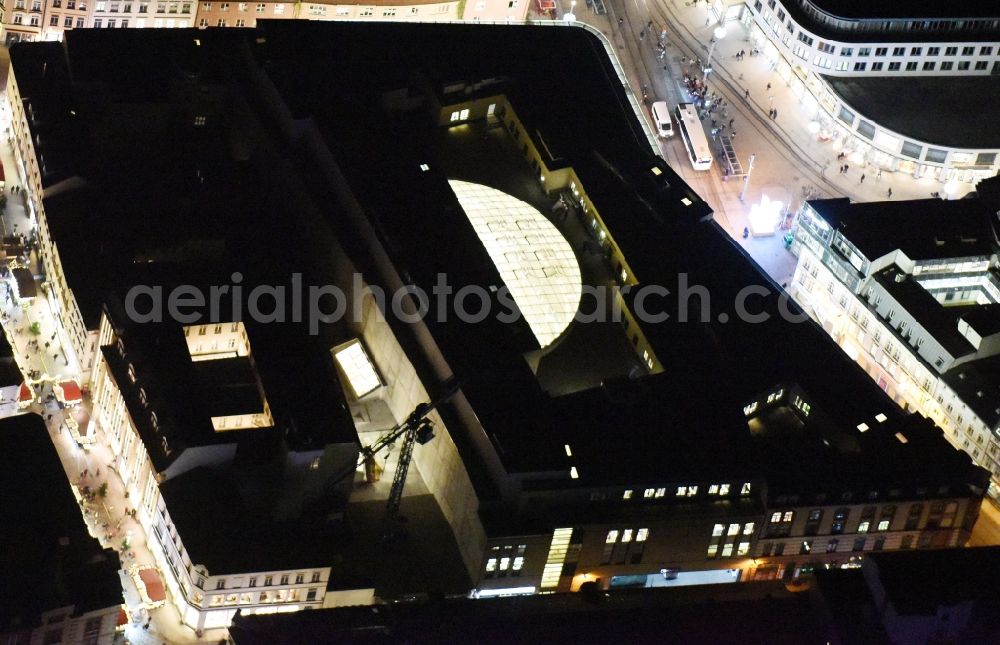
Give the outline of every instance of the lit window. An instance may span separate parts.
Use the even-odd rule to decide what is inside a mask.
[[[618,536],[619,534],[618,530],[610,530],[606,537],[606,544],[611,544],[617,542]]]
[[[639,528],[636,533],[636,542],[643,542],[647,540],[649,531],[648,528]]]
[[[727,544],[723,546],[722,557],[731,557],[733,550],[733,544]]]
[[[455,111],[451,113],[450,117],[450,121],[455,122],[459,120],[460,118],[460,112],[456,111]]]
[[[749,483],[744,483],[741,488],[741,495],[749,495],[751,490],[751,484]]]
[[[680,497],[688,495],[687,494],[687,487],[685,486],[681,486],[677,488],[677,490],[676,495]]]
[[[505,571],[509,569],[510,563],[510,557],[502,557],[500,560],[500,567],[499,567],[501,571]]]
[[[573,465],[570,470],[570,475],[572,479],[577,479],[579,478],[579,474],[577,468]]]
[[[633,533],[633,529],[625,529],[622,533],[621,542],[626,543],[631,542]]]
[[[811,541],[803,541],[801,546],[800,553],[802,554],[806,554],[810,553],[812,545]]]
[[[717,555],[718,549],[718,545],[712,544],[714,545],[709,545],[707,552],[707,556],[711,558],[713,558]]]
[[[333,349],[336,361],[346,375],[352,390],[357,398],[361,398],[370,393],[382,385],[381,381],[373,365],[359,339],[354,339]]]
[[[887,420],[887,416],[882,413],[878,413],[875,418],[878,422],[883,423]]]
[[[515,571],[519,571],[522,569],[523,565],[524,558],[519,556],[514,558],[512,569]]]
[[[743,556],[747,554],[749,550],[750,542],[740,542],[737,551],[737,555]]]
[[[715,484],[709,486],[708,493],[710,495],[714,495],[718,494],[719,490],[719,486]]]
[[[666,492],[666,488],[657,488],[655,492],[655,497],[658,498],[664,497]]]
[[[491,558],[487,561],[486,568],[486,572],[492,572],[496,570],[497,562],[497,558]]]
[[[722,535],[726,525],[720,524],[715,524],[713,528],[713,532],[712,533],[713,537],[717,537]]]
[[[856,426],[858,430],[863,433],[870,429],[867,423],[862,422]]]
[[[573,456],[571,448],[569,444],[565,444],[564,446],[564,450],[566,454],[567,457],[571,457]]]
[[[720,486],[719,493],[721,495],[725,495],[729,494],[730,489],[730,485],[728,484],[723,484]]]
[[[862,521],[859,525],[857,532],[861,533],[865,533],[869,531],[870,522],[868,521]]]
[[[466,120],[468,119],[470,114],[470,110],[468,109],[462,109],[460,115],[460,119],[462,120]]]
[[[656,490],[652,488],[648,488],[644,490],[644,495],[642,495],[646,498],[650,498],[654,496],[655,491]]]
[[[623,499],[627,500],[632,498],[634,492],[630,489],[628,489],[624,491],[623,495]]]
[[[782,513],[779,511],[780,512],[776,512],[772,513],[770,520],[773,523],[777,523],[781,522]]]
[[[791,522],[794,516],[794,512],[792,511],[786,511],[784,514],[782,522]]]
[[[881,520],[878,524],[878,531],[887,531],[891,522],[888,520]]]
[[[312,470],[316,470],[318,469],[320,465],[321,459],[320,457],[315,457],[312,461],[310,465],[310,469]]]
[[[698,490],[698,486],[689,486],[688,489],[688,496],[694,496],[697,494]]]
[[[729,536],[734,536],[738,534],[740,530],[740,525],[737,523],[729,524],[727,534]]]

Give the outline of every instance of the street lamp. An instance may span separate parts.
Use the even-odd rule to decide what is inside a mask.
[[[706,65],[703,71],[706,79],[711,70],[711,62],[714,49],[717,43],[726,36],[727,33],[726,28],[720,25],[713,30],[714,38],[711,44],[708,55]]]
[[[739,195],[739,200],[742,202],[744,199],[746,191],[748,187],[750,175],[751,174],[756,155],[752,153],[749,157],[747,171],[744,177],[744,184],[742,189]]]
[[[575,13],[576,0],[571,0],[571,11],[563,16],[564,21],[568,23],[575,22],[576,18]]]

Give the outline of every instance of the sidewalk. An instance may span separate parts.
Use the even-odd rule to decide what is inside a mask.
[[[733,124],[738,134],[734,143],[743,158],[754,150],[762,136],[771,136],[808,164],[808,170],[825,180],[815,182],[822,196],[846,196],[856,201],[879,201],[888,199],[887,190],[892,187],[892,199],[918,199],[930,197],[930,192],[941,191],[942,183],[930,178],[916,179],[909,174],[884,171],[879,178],[877,167],[837,159],[838,151],[830,141],[822,142],[807,129],[814,116],[775,70],[776,63],[766,58],[764,44],[751,42],[749,30],[736,20],[724,23],[728,35],[714,46],[709,86],[718,91],[745,117]],[[716,24],[705,25],[711,15],[706,5],[688,6],[675,0],[662,3],[663,14],[688,53],[705,61]],[[967,184],[960,184],[959,197],[973,188]],[[841,175],[837,169],[845,162],[849,167],[847,174]],[[758,45],[762,54],[751,57],[749,51]],[[777,119],[769,119],[768,112],[772,107],[777,110]],[[735,55],[742,50],[747,53],[740,62]],[[758,183],[755,167],[754,183]],[[794,186],[798,193],[802,186]],[[749,89],[749,99],[744,98]],[[866,177],[861,183],[862,172]]]
[[[90,533],[102,546],[119,552],[123,573],[123,595],[132,600],[133,616],[142,616],[136,595],[130,592],[127,572],[132,565],[157,565],[147,545],[147,537],[139,523],[125,513],[139,501],[130,496],[115,468],[116,464],[109,441],[100,425],[100,419],[93,419],[94,443],[81,447],[64,426],[65,419],[72,414],[79,422],[82,430],[89,421],[93,410],[86,394],[81,405],[62,407],[52,395],[52,385],[63,380],[76,380],[82,388],[79,366],[71,348],[64,348],[61,341],[63,337],[50,310],[46,292],[41,287],[44,277],[33,253],[28,262],[34,272],[38,295],[23,307],[15,304],[3,294],[10,286],[11,276],[0,281],[0,320],[22,372],[32,374],[27,383],[34,389],[35,399],[26,413],[39,414],[45,421],[69,482],[81,504],[81,513]],[[206,642],[216,643],[226,635],[225,630],[210,630],[199,640],[192,629],[182,626],[180,616],[170,600],[168,590],[168,600],[163,606],[149,612],[150,627],[144,630],[142,621],[131,623],[126,630],[126,642],[146,644]],[[4,235],[28,233],[31,227],[22,194],[12,194],[8,187],[8,206],[0,221]],[[9,140],[0,136],[0,155],[8,186],[23,185]],[[107,483],[106,495],[95,494],[91,502],[84,499],[83,490],[85,486],[96,494]],[[31,333],[31,323],[38,323],[38,334]],[[122,547],[126,536],[129,540],[128,551]]]

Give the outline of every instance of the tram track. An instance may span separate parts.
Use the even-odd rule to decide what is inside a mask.
[[[746,122],[761,136],[770,143],[777,153],[801,173],[803,181],[824,187],[823,192],[838,196],[843,194],[840,188],[827,178],[823,172],[826,166],[816,161],[796,142],[788,137],[769,120],[764,118],[764,108],[747,101],[743,90],[728,71],[720,67],[717,58],[710,83],[718,94],[725,98],[732,111],[740,114]],[[683,22],[678,19],[674,9],[661,1],[650,5],[650,17],[664,26],[672,37],[675,57],[684,53],[676,51],[682,48],[686,50],[688,58],[697,59],[706,56],[705,47]],[[643,60],[643,70],[649,75],[648,68]],[[678,80],[671,75],[673,82],[679,85]],[[800,196],[793,190],[796,199]]]

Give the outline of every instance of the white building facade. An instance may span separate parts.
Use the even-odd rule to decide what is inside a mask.
[[[970,182],[995,175],[1000,168],[1000,148],[957,148],[920,140],[887,127],[865,115],[864,106],[851,106],[832,90],[822,76],[859,77],[893,77],[988,76],[1000,74],[1000,16],[983,20],[957,19],[875,19],[853,20],[835,17],[806,0],[749,0],[745,3],[731,3],[728,9],[718,0],[714,12],[723,19],[738,19],[750,30],[751,38],[824,132],[829,134],[836,149],[856,153],[879,168],[945,181],[953,179]],[[842,34],[837,38],[816,35],[821,28],[828,34]],[[922,34],[920,39],[907,40],[906,34]]]
[[[913,312],[907,312],[875,278],[875,274],[895,266],[899,278],[926,275],[932,264],[936,279],[946,279],[958,285],[963,281],[984,279],[984,291],[994,294],[995,302],[1000,301],[1000,291],[986,270],[997,266],[997,256],[957,257],[949,260],[921,261],[908,258],[899,250],[880,258],[865,258],[840,232],[834,230],[807,201],[799,214],[792,249],[799,257],[789,292],[810,316],[827,331],[849,357],[862,367],[880,387],[904,409],[917,411],[935,422],[954,446],[968,453],[976,464],[990,471],[992,476],[989,494],[995,498],[1000,494],[1000,428],[982,419],[945,380],[945,372],[965,361],[991,357],[992,343],[969,343],[976,351],[962,357],[956,356],[919,322]]]

